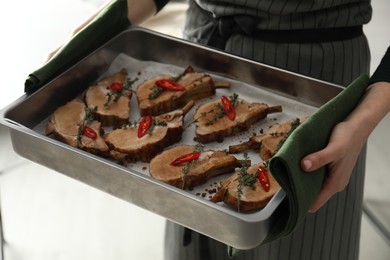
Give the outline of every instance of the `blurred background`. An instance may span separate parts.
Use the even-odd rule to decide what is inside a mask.
[[[5,260],[60,260],[139,259],[156,260],[163,259],[163,244],[165,219],[51,170],[21,158],[13,152],[7,129],[0,125],[0,202],[5,242]],[[2,35],[0,43],[2,90],[0,97],[0,109],[5,107],[23,94],[24,82],[28,74],[43,64],[48,54],[63,42],[68,36],[71,30],[77,26],[96,10],[103,1],[99,0],[20,0],[3,2],[0,12],[0,25]],[[389,260],[390,250],[390,198],[388,194],[390,187],[390,166],[389,155],[390,140],[388,133],[390,126],[390,114],[386,119],[381,123],[369,139],[365,196],[365,210],[363,216],[360,259]],[[390,35],[388,31],[390,8],[388,0],[374,0],[373,5],[374,11],[373,20],[364,29],[368,37],[372,52],[372,71],[376,68],[381,58],[390,44]],[[179,37],[186,7],[185,1],[172,1],[163,11],[142,26],[167,34]]]

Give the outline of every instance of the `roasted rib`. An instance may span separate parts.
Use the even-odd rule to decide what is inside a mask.
[[[87,119],[89,113],[91,113],[86,107],[84,103],[80,100],[75,99],[56,109],[50,118],[46,126],[45,133],[47,135],[53,134],[58,139],[74,147],[78,147],[79,148],[95,154],[104,155],[108,152],[108,147],[104,141],[100,134],[101,126],[100,122]],[[90,127],[96,135],[96,138],[91,138],[81,133],[83,125],[85,127]]]
[[[232,136],[243,131],[249,130],[252,125],[265,118],[268,114],[282,111],[282,107],[278,106],[270,107],[266,104],[262,103],[249,103],[243,100],[239,99],[235,102],[235,119],[233,120],[229,119],[225,114],[222,106],[221,108],[221,100],[218,99],[199,106],[194,115],[194,119],[196,126],[195,135],[196,133],[196,140],[201,143],[209,143],[215,141],[222,141],[225,137]]]
[[[139,85],[136,91],[137,100],[141,116],[150,115],[157,115],[171,111],[182,107],[191,100],[195,101],[207,97],[214,95],[216,88],[226,88],[230,86],[226,83],[215,83],[211,77],[211,76],[205,73],[195,72],[192,67],[188,67],[182,75],[175,77],[168,75],[161,75],[148,80]],[[158,80],[166,80],[168,79],[172,80],[185,88],[185,90],[177,91],[163,89],[155,85]]]
[[[115,74],[102,79],[87,89],[85,96],[85,100],[88,107],[92,109],[97,108],[94,114],[95,119],[101,122],[103,126],[111,126],[118,127],[128,122],[130,115],[130,101],[132,94],[131,90],[127,88],[127,80],[126,82],[127,71],[124,69]]]
[[[104,138],[110,149],[110,154],[114,159],[133,162],[138,161],[148,162],[157,154],[167,147],[181,140],[183,131],[183,121],[186,114],[191,108],[193,106],[193,102],[189,102],[185,107],[168,113],[153,117],[153,124],[147,134],[146,134],[140,138],[138,136],[138,131],[140,124],[140,120],[134,125],[127,125],[121,128],[116,129],[106,135]]]
[[[184,145],[166,149],[150,161],[150,175],[154,178],[179,188],[182,189],[191,189],[206,182],[211,178],[226,173],[233,172],[235,168],[240,166],[241,164],[239,160],[223,151],[202,151],[198,159],[194,160],[190,165],[183,164],[175,166],[171,164],[173,161],[181,156],[194,152],[195,146]]]
[[[261,164],[257,164],[247,168],[247,173],[254,175],[254,182],[250,185],[246,185],[241,181],[240,183],[240,173],[237,171],[229,177],[220,183],[217,193],[212,197],[211,201],[216,202],[223,202],[238,211],[246,212],[262,208],[266,206],[269,201],[275,194],[280,188],[279,184],[275,180],[270,172],[268,171],[269,186],[269,190],[265,191],[260,182],[257,178],[256,174]]]

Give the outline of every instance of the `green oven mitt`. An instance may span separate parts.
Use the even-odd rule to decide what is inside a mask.
[[[364,94],[368,85],[368,76],[362,75],[356,79],[346,88],[335,97],[322,106],[307,119],[294,131],[290,135],[274,157],[270,161],[270,169],[276,179],[286,193],[287,198],[279,206],[274,213],[275,218],[268,235],[262,244],[278,239],[291,233],[295,228],[305,217],[311,204],[319,193],[327,171],[326,167],[320,168],[314,172],[308,173],[304,172],[300,166],[301,159],[305,156],[316,151],[323,149],[327,144],[333,128],[337,124],[345,119],[349,114],[357,105]],[[228,252],[229,256],[234,256],[241,251],[228,246]]]
[[[128,11],[126,0],[114,0],[96,17],[85,27],[75,35],[44,65],[29,75],[25,83],[25,91],[30,93],[38,89],[72,66],[119,33],[128,27],[130,23],[127,17]]]

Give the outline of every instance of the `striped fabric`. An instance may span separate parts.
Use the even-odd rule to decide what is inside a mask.
[[[225,51],[264,63],[286,69],[295,72],[343,85],[347,85],[356,77],[362,73],[368,73],[370,59],[370,55],[367,41],[365,37],[356,38],[346,41],[304,44],[277,44],[262,41],[240,34],[233,34],[226,44]],[[184,38],[197,43],[206,44],[214,28],[214,24],[207,13],[210,12],[215,16],[230,14],[235,10],[240,11],[244,8],[231,4],[224,8],[211,3],[227,2],[231,3],[236,2],[260,3],[257,8],[270,6],[265,3],[273,2],[272,9],[272,14],[277,13],[277,4],[281,10],[291,9],[294,3],[297,10],[306,10],[309,1],[314,7],[318,8],[318,3],[329,2],[334,2],[331,8],[336,15],[326,14],[332,12],[327,9],[322,13],[316,9],[315,14],[319,16],[332,17],[335,25],[340,27],[362,25],[368,22],[371,18],[372,10],[367,0],[321,1],[307,0],[295,1],[277,0],[241,1],[237,0],[215,1],[196,0],[200,5],[191,0],[187,14],[187,19],[183,34]],[[258,27],[265,29],[287,29],[285,23],[289,24],[290,19],[285,19],[283,15],[279,15],[280,19],[274,17],[268,19],[264,13],[259,19]],[[309,22],[308,18],[301,22],[299,29],[309,28],[313,23],[321,24],[315,15],[311,17],[317,22]],[[344,2],[337,13],[334,9],[338,6],[336,2]],[[301,17],[307,17],[313,12],[307,11],[307,15],[301,13]],[[297,2],[301,2],[305,8],[296,7]],[[198,7],[205,6],[207,12]],[[278,19],[278,23],[269,21]],[[211,11],[212,6],[216,11]],[[291,14],[286,16],[295,16]],[[346,16],[354,18],[346,18]]]
[[[214,17],[218,17],[234,15],[250,15],[258,18],[258,28],[271,30],[296,29],[323,28],[343,27],[366,24],[370,19],[372,11],[370,4],[370,0],[221,0],[192,0],[205,11],[212,13]]]
[[[315,214],[309,214],[303,223],[291,234],[284,238],[242,253],[232,259],[245,260],[287,259],[291,260],[320,259],[338,260],[358,259],[365,165],[365,149],[360,156],[359,160],[355,167],[350,183],[344,191],[336,195]],[[258,28],[267,29],[299,29],[362,25],[370,21],[372,11],[369,0],[218,0],[195,0],[190,2],[184,33],[185,38],[198,43],[205,44],[213,28],[213,23],[208,12],[218,16],[241,14],[248,14],[255,15],[258,19]],[[369,74],[370,54],[367,40],[364,35],[356,38],[343,41],[310,43],[278,43],[266,42],[239,34],[233,34],[228,40],[225,48],[227,52],[302,74],[345,86],[358,76],[364,73]],[[167,222],[165,260],[189,260],[228,259],[226,245],[169,222]]]

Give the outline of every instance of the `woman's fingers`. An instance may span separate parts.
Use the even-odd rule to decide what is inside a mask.
[[[335,127],[328,144],[325,148],[321,150],[308,155],[301,161],[301,168],[309,174],[316,174],[311,172],[322,167],[328,167],[328,172],[321,188],[320,192],[310,207],[309,212],[315,212],[321,207],[334,195],[339,192],[343,191],[349,182],[353,167],[355,163],[361,148],[360,142],[354,139],[352,133],[348,124],[342,123]]]
[[[307,172],[311,172],[329,164],[330,163],[338,159],[343,153],[343,147],[339,144],[335,142],[330,142],[325,148],[317,152],[310,154],[303,158],[301,162],[301,166],[303,170]]]

